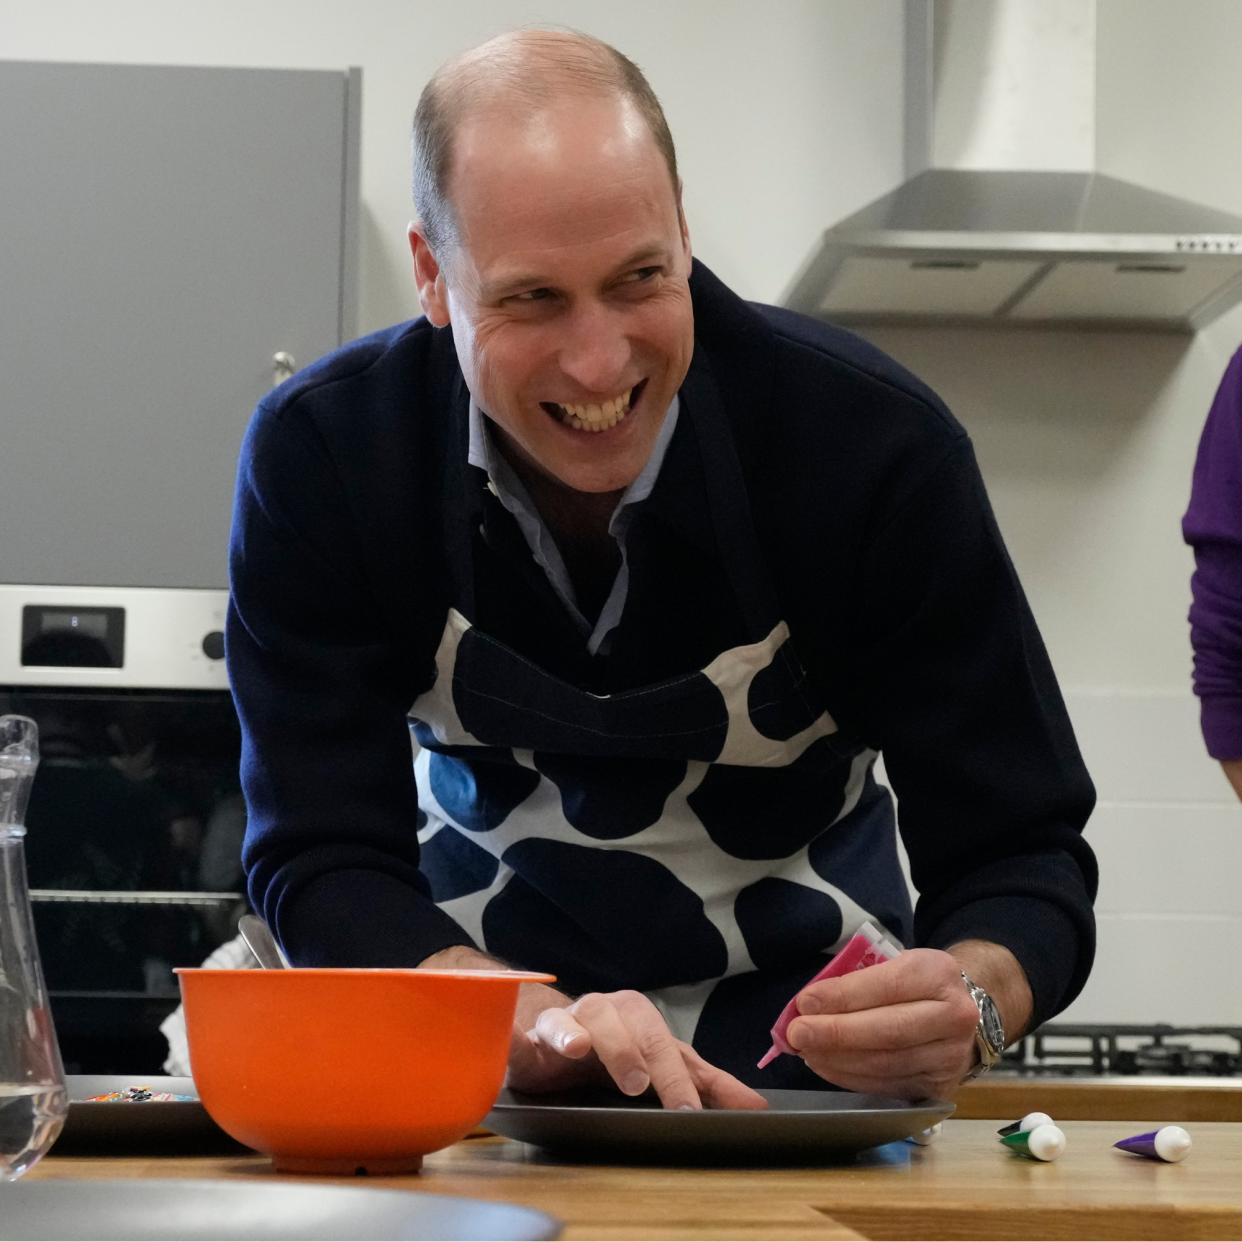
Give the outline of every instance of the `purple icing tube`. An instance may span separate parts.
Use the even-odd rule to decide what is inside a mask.
[[[1189,1152],[1192,1145],[1191,1137],[1183,1128],[1176,1126],[1166,1126],[1158,1130],[1141,1134],[1124,1139],[1114,1144],[1116,1148],[1152,1159],[1168,1162],[1178,1162],[1184,1159]]]

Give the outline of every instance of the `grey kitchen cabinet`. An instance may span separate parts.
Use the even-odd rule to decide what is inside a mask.
[[[253,407],[274,382],[274,356],[283,350],[302,366],[354,336],[361,71],[312,71],[0,62],[0,582],[108,586],[219,587],[227,585],[227,544],[238,450]]]

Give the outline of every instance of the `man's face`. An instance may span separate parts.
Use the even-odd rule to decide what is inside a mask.
[[[573,98],[518,121],[491,109],[466,120],[457,133],[450,189],[460,235],[438,266],[416,229],[411,235],[424,310],[435,323],[451,322],[465,380],[480,407],[507,433],[510,447],[538,469],[580,492],[606,492],[625,487],[638,476],[650,456],[664,413],[687,372],[693,348],[693,316],[688,284],[691,254],[667,168],[643,120],[628,101]]]

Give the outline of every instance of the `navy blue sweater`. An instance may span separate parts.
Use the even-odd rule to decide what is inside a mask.
[[[697,263],[691,282],[696,321],[696,362],[713,376],[740,459],[761,551],[792,640],[817,694],[845,734],[883,752],[919,897],[913,940],[934,948],[977,937],[1010,947],[1031,980],[1037,1024],[1064,1008],[1082,988],[1094,955],[1095,860],[1080,833],[1095,801],[1044,648],[990,510],[967,435],[933,393],[878,351],[842,330],[783,310],[743,303]],[[244,857],[252,899],[298,965],[407,966],[470,937],[435,904],[419,862],[417,801],[406,712],[434,680],[434,657],[452,597],[446,550],[457,514],[445,496],[449,462],[464,451],[466,394],[450,331],[417,319],[350,344],[298,374],[260,403],[242,450],[231,552],[232,597],[227,639],[229,670],[244,732],[243,778],[250,814]],[[729,607],[703,523],[695,463],[679,425],[669,460],[684,459],[677,489],[665,486],[634,555],[647,556],[663,604],[681,620],[672,639],[627,642],[606,657],[590,656],[503,513],[493,516],[503,554],[484,564],[478,605],[490,633],[565,681],[605,695],[698,668],[731,641]],[[626,609],[641,637],[642,599]]]

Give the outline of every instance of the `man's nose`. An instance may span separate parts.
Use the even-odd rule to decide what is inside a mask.
[[[610,397],[626,378],[631,352],[622,317],[608,307],[595,304],[576,307],[565,328],[567,334],[560,349],[559,360],[561,370],[589,393]]]

